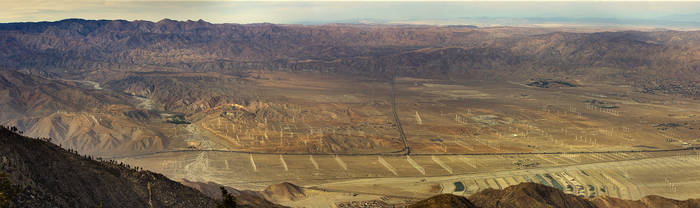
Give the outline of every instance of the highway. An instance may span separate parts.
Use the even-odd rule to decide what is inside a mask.
[[[411,150],[406,138],[405,133],[402,127],[397,111],[397,98],[395,86],[395,77],[396,76],[392,77],[391,85],[392,89],[392,113],[396,124],[400,139],[401,139],[404,144],[404,148],[397,152],[404,152],[405,150],[405,155],[409,155],[411,154]]]
[[[512,152],[490,153],[410,153],[414,156],[484,156],[491,155],[496,156],[519,155],[548,155],[571,154],[608,154],[631,153],[645,153],[668,152],[672,152],[694,150],[700,150],[700,147],[688,147],[686,148],[668,149],[646,150],[631,150],[609,151],[582,151],[560,152]],[[150,156],[161,154],[181,152],[189,153],[208,152],[221,152],[247,154],[262,155],[319,155],[342,156],[405,156],[405,154],[389,153],[290,153],[268,152],[259,152],[236,150],[216,150],[212,149],[208,150],[190,149],[183,149],[179,150],[165,150],[146,153],[126,155],[118,155],[109,157],[103,156],[104,159],[117,159]]]
[[[376,153],[292,153],[270,152],[260,152],[237,150],[215,149],[181,149],[157,151],[153,152],[128,155],[117,155],[109,157],[102,157],[106,159],[115,159],[139,157],[150,156],[161,154],[180,152],[190,152],[194,153],[199,152],[222,152],[246,154],[269,155],[309,155],[362,156],[403,156],[407,155],[424,156],[460,156],[458,155],[470,156],[491,155],[496,156],[519,155],[546,155],[569,154],[606,154],[629,153],[643,153],[666,152],[684,151],[691,150],[700,150],[700,147],[691,147],[672,149],[640,150],[601,151],[597,151],[543,152],[510,152],[488,153],[412,153],[400,121],[397,111],[397,95],[395,87],[395,77],[392,77],[391,85],[392,89],[392,105],[392,112],[400,138],[404,144],[403,149],[392,152]]]

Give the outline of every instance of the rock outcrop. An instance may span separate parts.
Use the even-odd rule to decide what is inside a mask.
[[[535,183],[523,183],[500,190],[488,189],[474,194],[466,198],[465,197],[448,194],[441,194],[415,203],[408,206],[413,208],[424,207],[480,208],[653,208],[657,207],[680,208],[700,208],[700,200],[696,199],[691,199],[683,201],[675,200],[657,196],[646,196],[639,200],[626,200],[605,196],[599,196],[591,200],[586,199],[565,193],[555,188]]]

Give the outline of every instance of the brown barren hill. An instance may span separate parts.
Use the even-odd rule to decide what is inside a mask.
[[[631,208],[653,208],[657,207],[672,208],[695,208],[700,207],[700,200],[696,199],[691,199],[683,201],[676,200],[654,195],[649,195],[651,196],[646,196],[639,200],[634,201],[630,200],[626,200],[605,196],[599,196],[591,201],[598,207],[608,207]]]
[[[447,207],[454,208],[478,208],[464,197],[450,194],[440,194],[424,200],[418,202],[407,207],[410,208],[443,208]]]
[[[293,184],[287,182],[283,182],[283,183],[271,185],[266,188],[262,193],[265,198],[272,201],[294,201],[306,197],[305,193],[304,193],[303,189]]]
[[[557,208],[570,208],[574,207],[587,208],[654,208],[658,207],[671,208],[700,208],[700,200],[696,199],[691,199],[683,201],[675,200],[653,195],[647,196],[639,200],[627,200],[615,198],[607,196],[599,196],[589,201],[589,200],[572,195],[566,194],[559,190],[551,187],[535,183],[523,183],[500,190],[488,189],[474,194],[466,198],[449,194],[440,194],[408,206],[413,208],[424,207],[460,207],[501,208],[520,208],[525,207],[538,208],[542,207]]]
[[[539,208],[546,207],[561,207],[580,208],[595,207],[591,202],[573,195],[566,194],[554,188],[535,183],[522,183],[517,185],[508,187],[502,190],[498,190],[488,189],[470,196],[469,200],[479,207],[490,208],[500,207],[504,208],[509,207],[518,207],[522,208],[527,207]]]
[[[274,208],[283,207],[285,206],[278,205],[264,199],[261,193],[255,191],[243,190],[239,190],[225,186],[224,186],[230,194],[231,193],[235,198],[238,206],[247,207],[270,208]],[[206,195],[213,198],[220,201],[222,197],[220,188],[222,185],[212,182],[202,183],[204,182],[196,182],[183,179],[181,183],[187,186],[192,187],[200,191]]]

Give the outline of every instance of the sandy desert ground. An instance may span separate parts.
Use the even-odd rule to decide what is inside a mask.
[[[163,151],[134,155],[114,155],[114,159],[162,173],[169,177],[200,181],[211,181],[236,188],[259,190],[268,185],[286,181],[305,187],[314,200],[285,201],[281,204],[311,207],[334,206],[341,202],[374,200],[397,203],[423,198],[439,193],[451,193],[466,195],[488,188],[501,188],[521,182],[532,181],[553,186],[569,193],[589,197],[607,195],[628,199],[638,199],[643,196],[653,194],[679,199],[700,197],[696,190],[700,186],[697,171],[700,166],[700,155],[695,148],[699,141],[696,137],[700,125],[697,121],[699,103],[688,98],[639,92],[630,86],[587,82],[583,79],[566,80],[576,86],[552,85],[548,88],[526,85],[530,82],[504,82],[418,79],[406,77],[395,78],[393,89],[391,79],[360,79],[356,77],[330,76],[318,73],[261,73],[246,90],[254,91],[260,98],[253,103],[233,103],[198,113],[187,118],[192,124],[168,124],[186,144]],[[392,95],[396,96],[395,110],[399,121],[393,117]],[[406,152],[404,145],[410,146],[410,155]]]

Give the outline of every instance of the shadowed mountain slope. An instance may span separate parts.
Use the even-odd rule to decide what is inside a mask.
[[[499,190],[488,189],[474,194],[466,198],[449,194],[438,195],[418,202],[411,205],[408,207],[439,207],[470,208],[474,207],[485,208],[542,208],[546,207],[551,208],[569,208],[573,207],[584,208],[652,208],[658,207],[681,208],[695,208],[700,207],[700,202],[696,199],[692,199],[681,201],[666,198],[658,196],[647,196],[638,201],[618,199],[606,196],[600,196],[590,200],[563,193],[559,190],[551,187],[535,183],[522,183]]]
[[[631,208],[653,208],[657,207],[674,208],[691,208],[700,207],[700,200],[696,199],[690,199],[682,201],[670,199],[658,196],[652,195],[650,196],[646,196],[639,200],[634,201],[630,200],[624,200],[605,196],[601,196],[594,199],[592,201],[596,206],[601,207],[608,207]]]
[[[437,195],[427,199],[419,201],[407,207],[412,208],[442,208],[447,207],[472,208],[476,208],[478,207],[470,202],[470,201],[463,197],[450,194],[440,194],[442,195]]]
[[[11,190],[0,190],[9,194],[12,202],[11,207],[149,207],[149,198],[155,207],[214,207],[214,200],[194,189],[173,181],[160,174],[134,169],[124,165],[113,162],[100,162],[65,150],[46,141],[24,137],[2,127],[0,131],[0,172],[7,174],[7,179],[12,185]]]
[[[577,197],[573,195],[566,194],[555,188],[534,183],[522,183],[518,185],[508,187],[502,190],[498,190],[488,189],[469,196],[469,200],[479,207],[523,207],[521,208],[530,207],[563,207],[578,208],[595,207],[592,203],[582,198]]]

